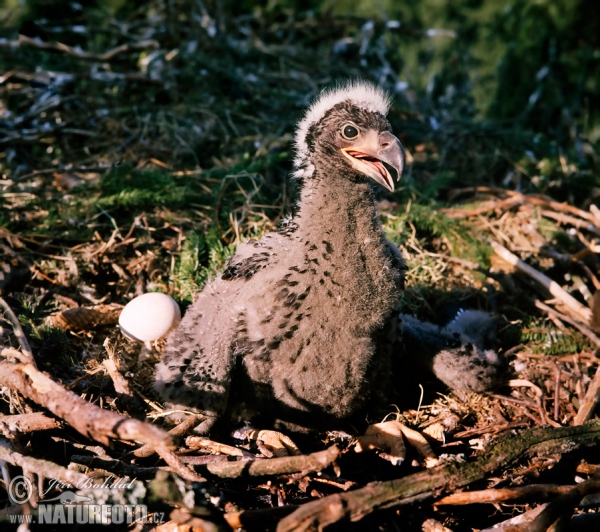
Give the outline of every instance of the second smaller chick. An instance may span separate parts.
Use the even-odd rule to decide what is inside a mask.
[[[400,319],[403,331],[404,356],[433,373],[436,377],[453,390],[481,392],[489,390],[498,385],[505,368],[505,362],[492,347],[495,340],[496,320],[487,312],[471,310],[461,310],[451,322],[444,326],[421,321],[409,315],[401,315]]]

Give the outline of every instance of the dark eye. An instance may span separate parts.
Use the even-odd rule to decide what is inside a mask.
[[[342,132],[343,137],[347,139],[353,139],[357,137],[359,133],[359,129],[354,126],[349,124],[343,127]]]

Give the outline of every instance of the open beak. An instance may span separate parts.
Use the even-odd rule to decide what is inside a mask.
[[[394,180],[399,181],[403,170],[405,157],[403,148],[399,140],[388,131],[378,134],[372,130],[365,138],[363,143],[342,149],[343,154],[349,159],[352,166],[361,173],[370,177],[392,192],[394,191]]]

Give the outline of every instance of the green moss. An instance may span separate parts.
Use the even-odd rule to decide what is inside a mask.
[[[388,238],[399,246],[405,244],[412,235],[414,227],[418,239],[423,241],[425,248],[433,237],[443,238],[449,243],[452,256],[459,257],[466,260],[470,260],[485,268],[489,268],[489,260],[493,252],[490,246],[473,231],[472,227],[462,220],[451,218],[440,212],[436,205],[411,204],[409,209],[397,212],[393,217],[388,217],[384,225]]]

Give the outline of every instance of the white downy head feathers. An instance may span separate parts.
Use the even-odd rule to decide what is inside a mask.
[[[319,121],[329,109],[342,102],[349,100],[360,107],[372,112],[377,112],[386,116],[390,106],[390,97],[381,89],[370,82],[355,80],[339,86],[323,90],[315,101],[311,104],[304,117],[298,124],[295,137],[295,145],[296,155],[294,161],[295,170],[293,175],[297,178],[309,177],[313,173],[314,169],[310,162],[310,155],[306,141],[306,137],[312,124]]]

